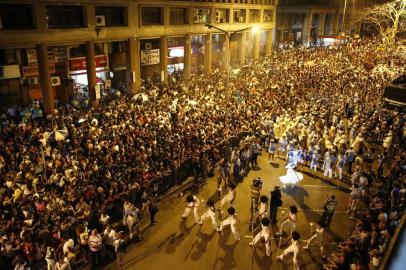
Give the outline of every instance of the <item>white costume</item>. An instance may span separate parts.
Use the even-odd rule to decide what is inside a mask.
[[[294,170],[294,166],[293,164],[289,164],[284,168],[287,168],[287,172],[286,175],[282,176],[279,177],[279,178],[281,182],[284,186],[289,185],[294,185],[298,183],[303,180],[303,175],[300,173],[299,173]]]
[[[230,225],[231,230],[236,240],[240,240],[240,235],[236,229],[236,225],[238,222],[238,221],[235,215],[230,215],[224,220],[220,223],[220,228],[217,230],[221,232],[225,226]]]
[[[193,212],[196,224],[197,223],[199,223],[198,207],[200,203],[199,199],[195,196],[193,196],[194,201],[187,204],[183,214],[182,216],[183,218],[187,218],[191,210],[193,210]]]
[[[309,247],[311,243],[312,242],[316,240],[320,248],[322,254],[324,254],[324,239],[325,235],[324,232],[324,228],[316,228],[316,231],[314,235],[309,239],[307,245],[303,248],[309,248]]]
[[[281,255],[276,258],[278,258],[283,261],[283,257],[287,255],[288,254],[293,253],[293,259],[294,269],[297,270],[299,269],[298,258],[298,257],[300,250],[300,244],[299,240],[293,240],[293,238],[291,241],[291,245],[283,251]]]
[[[213,225],[216,230],[217,228],[217,223],[215,211],[216,211],[214,206],[212,206],[207,209],[207,211],[200,217],[200,221],[199,224],[203,224],[203,221],[208,218],[211,218],[212,222]]]
[[[295,230],[296,229],[297,215],[290,212],[287,219],[282,222],[280,226],[280,229],[279,234],[283,234],[282,233],[284,230],[285,226],[290,226],[291,232]]]
[[[229,191],[222,199],[220,203],[221,207],[222,207],[229,202],[232,207],[236,196],[236,191],[237,190],[233,189]]]
[[[258,210],[257,217],[263,218],[267,216],[268,204],[266,203],[260,202]]]
[[[269,256],[271,255],[270,238],[271,234],[271,230],[269,226],[267,226],[261,225],[261,232],[258,233],[254,238],[251,244],[254,246],[259,242],[261,238],[264,238],[266,250],[266,255]]]

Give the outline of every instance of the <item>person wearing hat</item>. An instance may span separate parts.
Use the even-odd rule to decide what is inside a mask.
[[[268,258],[271,254],[270,239],[271,233],[270,223],[270,219],[268,217],[264,217],[261,221],[261,231],[254,237],[252,242],[248,245],[253,246],[254,246],[263,238],[265,242],[266,252],[266,256],[268,256]]]
[[[297,270],[299,269],[299,266],[298,259],[301,247],[300,242],[300,233],[296,231],[292,231],[291,236],[291,245],[283,251],[281,255],[277,256],[277,260],[283,261],[283,258],[287,255],[292,253],[293,255],[293,261],[294,269]]]
[[[241,240],[240,239],[240,235],[237,230],[236,227],[236,225],[239,221],[237,217],[236,211],[234,207],[229,207],[227,211],[228,212],[228,216],[222,221],[221,220],[220,225],[218,229],[215,230],[218,232],[222,232],[224,228],[224,227],[229,225],[234,236],[237,241]]]
[[[278,207],[282,206],[283,203],[281,197],[282,199],[281,191],[279,186],[275,186],[273,191],[271,191],[270,196],[271,194],[270,205],[270,217],[272,224],[276,224],[277,221],[276,218],[278,210]]]

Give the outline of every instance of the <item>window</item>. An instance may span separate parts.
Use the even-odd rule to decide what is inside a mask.
[[[141,24],[142,26],[161,25],[163,24],[163,8],[159,7],[141,7]]]
[[[249,10],[249,19],[250,23],[256,23],[260,22],[260,10],[254,9],[253,10]]]
[[[263,15],[263,22],[272,22],[273,20],[273,11],[271,10],[264,10]]]
[[[27,29],[33,29],[34,27],[32,13],[32,9],[30,5],[22,5],[4,4],[0,4],[0,29],[12,30]]]
[[[225,9],[217,8],[215,10],[215,22],[218,23],[229,23],[229,9]]]
[[[242,9],[235,9],[234,12],[234,22],[238,23],[242,23],[246,21],[246,10]]]
[[[117,6],[99,6],[97,7],[96,8],[96,16],[104,16],[105,18],[105,25],[109,27],[122,26],[126,26],[127,24],[125,17],[126,12],[126,8],[125,7]]]
[[[55,6],[47,6],[47,10],[48,28],[60,29],[61,28],[81,28],[85,27],[83,10],[83,6]]]
[[[185,8],[170,8],[170,24],[173,25],[182,25],[187,24],[189,23],[188,14],[188,10]]]
[[[196,24],[200,24],[211,23],[211,9],[209,8],[194,8],[193,22]]]

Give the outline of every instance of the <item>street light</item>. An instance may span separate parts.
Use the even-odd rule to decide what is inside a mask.
[[[227,85],[227,97],[229,96],[229,92],[230,74],[230,41],[233,36],[237,33],[250,29],[252,30],[252,33],[257,33],[260,29],[261,28],[257,25],[251,27],[247,27],[242,29],[236,30],[238,31],[229,32],[225,30],[208,23],[204,24],[208,29],[212,29],[213,28],[217,30],[218,30],[226,35],[226,40],[228,52],[226,55],[225,59],[226,61],[227,75],[226,87]]]

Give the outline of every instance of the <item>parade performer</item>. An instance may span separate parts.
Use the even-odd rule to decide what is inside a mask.
[[[254,237],[252,242],[248,245],[253,246],[254,246],[263,238],[265,242],[266,252],[266,256],[270,256],[271,254],[270,240],[271,232],[270,223],[270,219],[266,217],[263,217],[261,221],[261,231]]]

